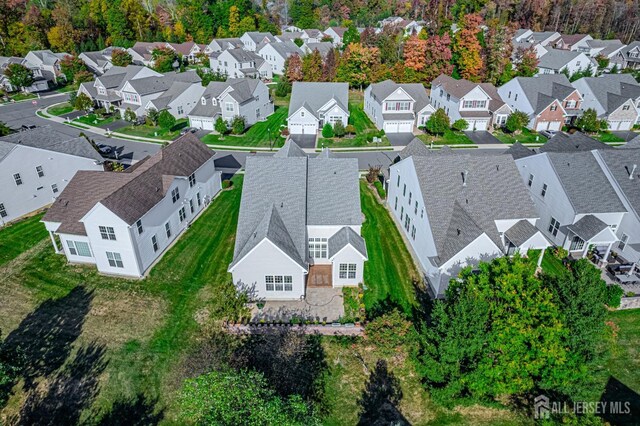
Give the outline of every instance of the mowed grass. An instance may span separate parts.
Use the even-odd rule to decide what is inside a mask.
[[[67,102],[57,105],[53,106],[47,109],[47,113],[52,115],[55,116],[59,116],[70,113],[74,110],[73,106],[69,103]]]
[[[98,394],[86,403],[82,418],[89,424],[94,424],[116,404],[132,404],[140,397],[152,402],[149,411],[165,410],[164,415],[168,423],[175,423],[173,402],[179,382],[176,376],[184,352],[199,338],[202,327],[196,319],[208,319],[207,308],[212,304],[225,302],[215,298],[221,285],[230,285],[231,276],[226,270],[232,258],[243,177],[234,178],[233,189],[222,192],[165,255],[144,281],[109,277],[98,274],[94,267],[68,265],[64,257],[55,254],[46,236],[34,247],[0,269],[5,279],[3,285],[3,301],[0,305],[0,326],[4,338],[19,330],[29,340],[29,333],[42,333],[23,324],[26,318],[37,313],[43,324],[55,324],[56,314],[47,312],[46,307],[56,303],[64,303],[67,310],[75,309],[66,300],[78,285],[82,285],[91,295],[90,307],[85,318],[80,317],[82,332],[71,344],[78,350],[94,343],[105,348],[106,367],[98,376]],[[0,416],[13,416],[19,411],[26,395],[18,390]],[[9,239],[2,230],[0,236],[4,241]]]
[[[188,125],[188,119],[181,119],[176,121],[176,124],[170,129],[163,129],[157,126],[150,126],[145,124],[136,126],[132,125],[118,129],[116,133],[121,133],[125,135],[164,140],[170,141],[174,140],[179,136],[181,129]]]
[[[269,147],[272,140],[274,143],[274,147],[281,147],[284,143],[284,139],[280,134],[281,129],[285,124],[287,117],[288,109],[284,107],[277,107],[274,112],[264,121],[259,122],[250,127],[243,135],[226,135],[222,137],[216,134],[209,134],[203,137],[202,141],[207,144],[233,146],[262,147]]]
[[[75,121],[85,124],[93,126],[97,126],[111,123],[116,120],[117,117],[114,115],[104,118],[100,118],[95,114],[89,114],[84,116],[78,117]]]
[[[444,134],[440,136],[432,135],[424,133],[417,136],[420,140],[422,140],[426,145],[430,145],[432,143],[435,145],[455,145],[474,144],[463,132],[455,132],[451,130],[447,130]]]
[[[506,144],[512,144],[516,142],[524,143],[538,143],[542,144],[546,142],[547,138],[539,134],[528,129],[523,129],[520,134],[512,134],[506,133],[502,131],[497,131],[492,134],[502,142]]]
[[[609,320],[615,325],[616,344],[611,347],[611,354],[607,363],[608,372],[610,377],[620,382],[632,390],[635,394],[635,412],[640,413],[640,400],[638,400],[638,394],[640,394],[640,309],[634,309],[632,310],[617,311],[609,313]],[[620,400],[628,400],[633,396],[620,391],[616,393]]]
[[[32,247],[42,240],[46,238],[48,234],[43,224],[39,222],[44,214],[38,214],[12,224],[10,224],[0,229],[0,266],[4,265]]]
[[[367,133],[377,132],[377,128],[364,111],[362,105],[354,100],[353,97],[358,97],[358,92],[350,91],[349,116],[349,124],[353,126],[356,131],[355,135],[345,136],[341,138],[324,138],[320,137],[318,141],[318,147],[340,148],[341,147],[358,147],[389,146],[390,144],[386,136],[381,138],[381,142],[375,143],[367,141]]]
[[[367,311],[390,306],[398,306],[409,314],[417,306],[416,287],[415,283],[419,281],[420,276],[400,234],[393,220],[385,207],[378,202],[374,194],[364,180],[360,182],[361,204],[365,217],[365,221],[362,228],[362,234],[366,242],[368,258],[364,268],[364,283],[366,287],[364,295],[364,300]]]
[[[626,141],[622,138],[610,132],[600,132],[596,135],[592,137],[602,142],[624,142]]]

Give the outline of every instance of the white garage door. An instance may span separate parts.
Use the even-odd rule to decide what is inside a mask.
[[[468,125],[469,123],[469,130],[480,131],[485,131],[487,130],[488,120],[469,120]]]
[[[413,130],[413,121],[388,121],[384,123],[384,129],[386,133],[411,133]]]
[[[293,123],[292,125],[290,122],[289,128],[289,132],[292,134],[313,134],[317,133],[317,129],[316,124],[307,124],[301,123],[297,124]]]
[[[553,121],[555,122],[549,122],[548,130],[560,131],[562,126],[562,123],[558,121]]]
[[[538,122],[536,125],[536,131],[548,130],[548,128],[549,122]]]
[[[610,123],[610,130],[630,130],[632,127],[632,122],[630,121],[613,121],[611,122]]]
[[[190,121],[190,126],[196,128],[200,129],[213,131],[214,129],[214,122],[211,120],[196,118],[191,118]]]

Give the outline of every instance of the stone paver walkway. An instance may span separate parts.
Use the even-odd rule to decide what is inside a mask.
[[[266,301],[260,310],[255,302],[250,305],[252,321],[288,321],[295,317],[299,319],[315,321],[323,321],[328,323],[336,321],[344,315],[344,308],[341,288],[307,288],[306,297],[304,300],[287,301]]]

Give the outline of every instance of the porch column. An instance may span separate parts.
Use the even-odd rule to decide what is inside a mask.
[[[540,268],[541,268],[542,261],[545,253],[546,247],[542,249],[537,262],[537,267]]]
[[[586,255],[590,244],[588,243],[590,242],[585,241],[584,244],[583,250],[582,252],[582,256],[580,257],[584,258]]]
[[[610,254],[614,242],[611,242],[608,247],[602,261],[604,267],[607,263],[608,265],[608,258]]]
[[[53,231],[49,231],[50,238],[55,251],[55,253],[60,254],[61,252],[61,251],[58,247],[57,243],[55,239]]]

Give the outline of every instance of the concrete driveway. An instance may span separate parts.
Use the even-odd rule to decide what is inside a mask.
[[[637,133],[632,131],[611,131],[612,134],[621,138],[626,142],[627,142],[633,139],[640,134]]]
[[[474,143],[478,145],[493,144],[501,144],[502,142],[487,131],[468,131],[463,133]]]
[[[317,134],[291,134],[290,139],[294,142],[301,148],[305,148],[312,149],[316,147]]]
[[[388,133],[384,135],[389,139],[389,141],[392,146],[405,146],[409,144],[416,136],[412,133]]]

